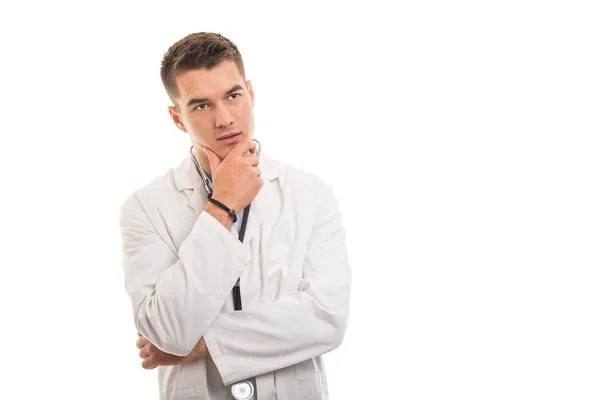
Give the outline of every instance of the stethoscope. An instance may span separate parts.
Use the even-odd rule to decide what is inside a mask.
[[[232,385],[231,390],[234,400],[251,400],[254,394],[254,388],[251,382],[247,380],[243,380]],[[204,183],[205,188],[209,198],[211,198],[213,193],[212,183],[201,167],[193,152],[193,145],[190,148],[190,155]],[[242,308],[239,277],[232,291],[234,303],[234,310],[242,310]],[[243,214],[242,221],[238,236],[240,241],[243,242],[248,217],[251,205],[251,203],[245,207]],[[260,156],[261,148],[262,146],[258,140],[252,138],[258,145],[255,155]]]

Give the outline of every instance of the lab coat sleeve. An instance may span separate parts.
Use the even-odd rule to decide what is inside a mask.
[[[204,334],[206,345],[225,385],[290,366],[331,351],[341,344],[348,321],[351,275],[345,239],[345,231],[342,225],[337,202],[329,186],[324,186],[320,191],[319,203],[303,269],[303,277],[297,292],[287,294],[268,304],[258,305],[248,309],[221,314],[212,323]]]
[[[120,222],[122,239],[125,288],[131,299],[136,329],[158,348],[164,352],[180,356],[189,354],[222,308],[234,285],[244,268],[249,265],[251,258],[249,247],[241,242],[209,213],[201,212],[188,235],[177,250],[162,239],[148,217],[136,194],[127,199],[121,207]]]

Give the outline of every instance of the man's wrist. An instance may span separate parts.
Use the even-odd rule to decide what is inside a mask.
[[[236,223],[237,219],[236,212],[232,209],[228,207],[226,205],[214,198],[209,198],[208,201],[214,204],[218,207],[224,210],[230,217],[233,221],[234,225]]]
[[[235,200],[230,197],[232,196],[228,196],[222,193],[216,192],[212,194],[212,199],[216,200],[235,212],[237,214],[240,210],[237,208],[239,207]]]
[[[208,213],[212,216],[219,222],[229,231],[233,225],[233,221],[229,214],[225,210],[214,204],[209,201],[205,206],[204,211]]]

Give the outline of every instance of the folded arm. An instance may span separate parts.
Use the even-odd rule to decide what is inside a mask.
[[[138,331],[159,349],[167,353],[179,356],[187,356],[200,340],[203,333],[213,321],[222,308],[240,274],[250,264],[250,253],[248,245],[240,242],[211,215],[205,211],[200,214],[178,251],[167,244],[158,234],[137,197],[133,194],[121,207],[120,223],[122,237],[125,286],[132,302],[135,324]]]
[[[345,237],[337,202],[330,188],[319,189],[319,205],[303,268],[303,276],[297,292],[285,294],[272,303],[259,305],[246,309],[218,315],[204,333],[204,339],[212,358],[220,373],[225,385],[244,379],[280,369],[323,354],[339,346],[343,339],[348,319],[351,275],[347,253]]]

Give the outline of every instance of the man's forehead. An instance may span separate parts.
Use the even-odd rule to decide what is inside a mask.
[[[224,61],[211,69],[199,69],[183,72],[176,77],[176,82],[182,97],[204,97],[219,96],[225,93],[236,85],[244,86],[245,84],[234,63],[232,67]]]

